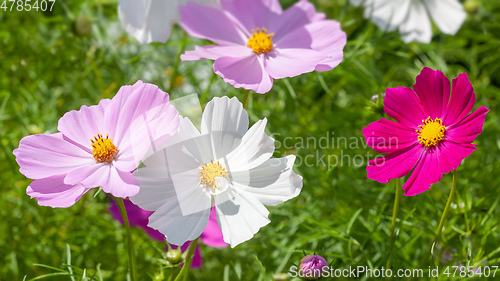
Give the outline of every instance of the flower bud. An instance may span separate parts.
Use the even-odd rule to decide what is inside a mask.
[[[308,280],[315,280],[319,278],[326,269],[328,265],[327,261],[322,257],[318,255],[308,255],[306,256],[300,260],[299,271],[304,278]]]
[[[466,0],[464,4],[464,8],[469,14],[473,14],[476,13],[479,7],[479,0]]]
[[[166,255],[166,258],[169,263],[173,265],[176,265],[182,262],[183,260],[181,251],[177,249],[171,249],[173,250],[169,250]]]
[[[288,274],[284,273],[277,273],[273,275],[273,280],[276,281],[288,281],[290,279]]]
[[[90,34],[92,27],[92,23],[90,18],[86,16],[80,16],[75,20],[74,25],[74,31],[75,31],[77,35],[84,36],[86,36]]]

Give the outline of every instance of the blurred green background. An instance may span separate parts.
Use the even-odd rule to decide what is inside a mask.
[[[451,79],[464,72],[468,73],[477,97],[475,108],[483,105],[492,110],[486,117],[483,133],[475,141],[479,148],[458,168],[458,191],[432,262],[441,267],[459,265],[500,266],[499,224],[500,152],[499,106],[500,100],[500,1],[467,1],[468,18],[456,36],[443,35],[434,27],[433,42],[427,45],[415,43],[404,44],[397,32],[385,33],[363,18],[363,9],[348,4],[346,0],[317,0],[312,2],[331,19],[339,20],[348,37],[344,61],[332,71],[321,73],[314,72],[290,79],[276,80],[273,89],[265,95],[251,94],[248,107],[251,122],[268,117],[267,133],[277,139],[275,157],[298,154],[297,172],[305,178],[301,196],[276,207],[269,207],[271,223],[259,231],[253,239],[234,248],[215,249],[202,245],[203,268],[192,271],[189,279],[210,280],[273,280],[273,274],[284,273],[303,256],[302,248],[309,254],[322,252],[335,269],[362,266],[382,268],[391,254],[394,269],[416,268],[428,249],[450,191],[452,176],[448,174],[429,191],[417,196],[401,198],[394,246],[389,251],[389,239],[396,182],[381,184],[366,178],[366,155],[377,156],[373,150],[365,147],[361,129],[382,116],[382,102],[372,103],[371,98],[391,87],[412,86],[416,76],[424,66],[442,71]],[[245,90],[234,88],[213,73],[211,61],[179,62],[179,53],[205,42],[189,37],[177,26],[167,44],[142,45],[124,32],[117,17],[117,1],[109,0],[56,1],[52,12],[0,11],[0,247],[0,280],[88,280],[95,273],[94,280],[127,280],[127,250],[125,230],[107,211],[109,200],[103,193],[90,192],[71,208],[61,209],[40,206],[24,192],[30,181],[22,175],[12,153],[22,137],[31,134],[56,132],[58,119],[66,112],[97,103],[100,99],[113,97],[121,85],[132,84],[140,79],[157,85],[170,93],[172,100],[196,92],[204,104],[216,96],[237,96],[241,101]],[[163,268],[164,244],[150,240],[141,229],[133,229],[141,280],[167,280],[171,270]],[[315,147],[312,140],[328,136],[335,139],[345,138],[350,145]],[[347,162],[357,155],[363,155],[365,161]],[[296,1],[282,0],[282,5],[287,8]],[[302,161],[309,155],[309,166]]]

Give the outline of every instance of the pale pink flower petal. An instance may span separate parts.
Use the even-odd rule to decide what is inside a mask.
[[[234,45],[226,46],[210,45],[201,47],[196,45],[194,51],[187,51],[179,57],[184,61],[191,61],[203,59],[208,59],[215,60],[221,57],[246,57],[252,55],[252,50],[246,46]]]
[[[13,154],[16,156],[16,160],[20,167],[20,172],[29,178],[34,179],[46,178],[55,175],[64,174],[70,171],[93,163],[92,155],[78,147],[78,146],[63,139],[62,134],[56,133],[49,135],[33,135],[23,138],[20,142],[19,148],[14,150]]]
[[[327,58],[327,56],[314,50],[308,49],[296,49],[284,49],[272,51],[268,54],[267,58],[264,63],[266,72],[274,79],[279,79],[288,77],[292,77],[315,70],[316,66],[323,60]],[[305,55],[308,59],[307,60],[303,59]]]
[[[239,58],[225,57],[221,57],[214,62],[214,69],[215,73],[222,77],[224,81],[238,88],[241,87],[249,90],[253,90],[257,93],[266,93],[272,88],[273,80],[265,70],[262,59],[256,56],[250,56]],[[243,68],[246,71],[242,71]]]
[[[200,5],[189,1],[186,5],[180,8],[181,18],[181,25],[186,32],[193,36],[203,38],[222,45],[246,45],[247,38],[243,31],[236,26],[234,21],[221,10],[216,8]]]
[[[74,205],[89,189],[85,188],[81,185],[67,185],[63,183],[64,175],[59,175],[46,178],[34,180],[28,187],[26,193],[32,198],[36,198],[39,205],[64,208]]]

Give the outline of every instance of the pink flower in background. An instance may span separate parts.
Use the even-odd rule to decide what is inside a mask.
[[[328,263],[324,258],[319,255],[307,255],[300,260],[299,271],[304,278],[310,280],[315,280],[321,277],[323,272],[328,270]]]
[[[221,1],[221,9],[201,5],[191,2],[180,8],[182,26],[191,36],[207,39],[217,44],[203,47],[196,47],[194,51],[188,51],[180,57],[183,61],[192,60],[208,59],[215,60],[213,67],[216,74],[222,77],[224,81],[238,88],[251,89],[258,93],[267,93],[272,87],[274,79],[278,79],[295,76],[312,71],[329,71],[338,65],[343,59],[343,48],[346,43],[346,34],[341,30],[338,22],[331,20],[326,20],[324,14],[316,12],[315,7],[306,0],[300,1],[283,12],[278,0],[232,0],[230,1]]]
[[[147,226],[149,216],[154,212],[147,211],[142,209],[136,205],[135,205],[129,200],[124,200],[124,202],[130,225],[139,227],[143,229],[151,239],[159,241],[165,241],[165,236],[158,231]],[[225,247],[228,245],[223,240],[222,233],[217,223],[215,209],[212,209],[207,225],[200,237],[200,241],[205,245],[216,248]],[[200,268],[202,264],[202,257],[200,251],[199,246],[197,244],[191,266],[193,268]],[[109,210],[114,218],[123,224],[123,219],[114,199],[109,209]],[[190,242],[186,242],[181,247],[182,253],[188,249]],[[178,247],[174,245],[171,245],[174,250]]]
[[[70,111],[59,120],[58,127],[59,132],[54,134],[43,134],[27,136],[20,141],[19,148],[13,151],[21,173],[34,180],[27,189],[27,194],[37,199],[40,205],[55,207],[69,207],[78,201],[89,189],[100,186],[107,193],[124,198],[137,194],[139,190],[137,182],[131,173],[153,145],[161,144],[176,132],[179,124],[178,112],[169,102],[169,96],[156,86],[139,81],[132,86],[122,86],[113,99],[102,99],[98,105],[81,107],[79,111]]]
[[[486,114],[489,110],[482,106],[470,114],[475,102],[475,94],[467,75],[463,73],[453,80],[450,94],[450,81],[442,73],[425,67],[417,77],[413,89],[402,87],[387,89],[384,104],[384,110],[388,116],[396,120],[396,122],[384,118],[372,123],[362,130],[368,145],[380,153],[390,153],[384,157],[371,160],[367,168],[368,178],[384,183],[396,178],[402,177],[414,170],[403,187],[407,196],[415,195],[430,189],[430,185],[439,181],[443,174],[456,169],[464,158],[468,157],[476,148],[472,143],[477,135],[481,133]]]

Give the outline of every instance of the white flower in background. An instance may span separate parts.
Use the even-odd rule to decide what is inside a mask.
[[[141,44],[145,44],[153,42],[159,42],[164,43],[168,40],[173,25],[180,20],[179,6],[185,4],[189,1],[197,2],[201,4],[216,5],[220,0],[119,0],[118,13],[121,23],[124,29],[138,40]]]
[[[350,0],[351,4],[358,5],[362,3],[365,9],[364,14],[364,18],[369,18],[380,28],[389,31],[399,30],[405,43],[415,41],[423,43],[430,43],[432,36],[432,28],[429,17],[430,17],[441,31],[447,34],[454,35],[460,28],[466,17],[466,14],[462,5],[458,0]]]
[[[143,161],[145,167],[137,169],[134,174],[141,188],[139,193],[130,199],[133,203],[148,211],[154,211],[149,220],[148,226],[158,230],[165,235],[169,242],[176,245],[181,245],[187,241],[197,239],[206,227],[211,209],[215,205],[218,223],[221,228],[225,242],[233,247],[251,238],[262,227],[269,223],[268,212],[264,205],[273,206],[297,196],[302,189],[302,178],[292,170],[295,157],[271,158],[274,151],[274,139],[265,134],[266,119],[259,120],[248,130],[249,122],[248,115],[239,101],[235,98],[215,98],[208,103],[203,113],[200,133],[188,118],[180,117],[179,131],[151,156]]]

